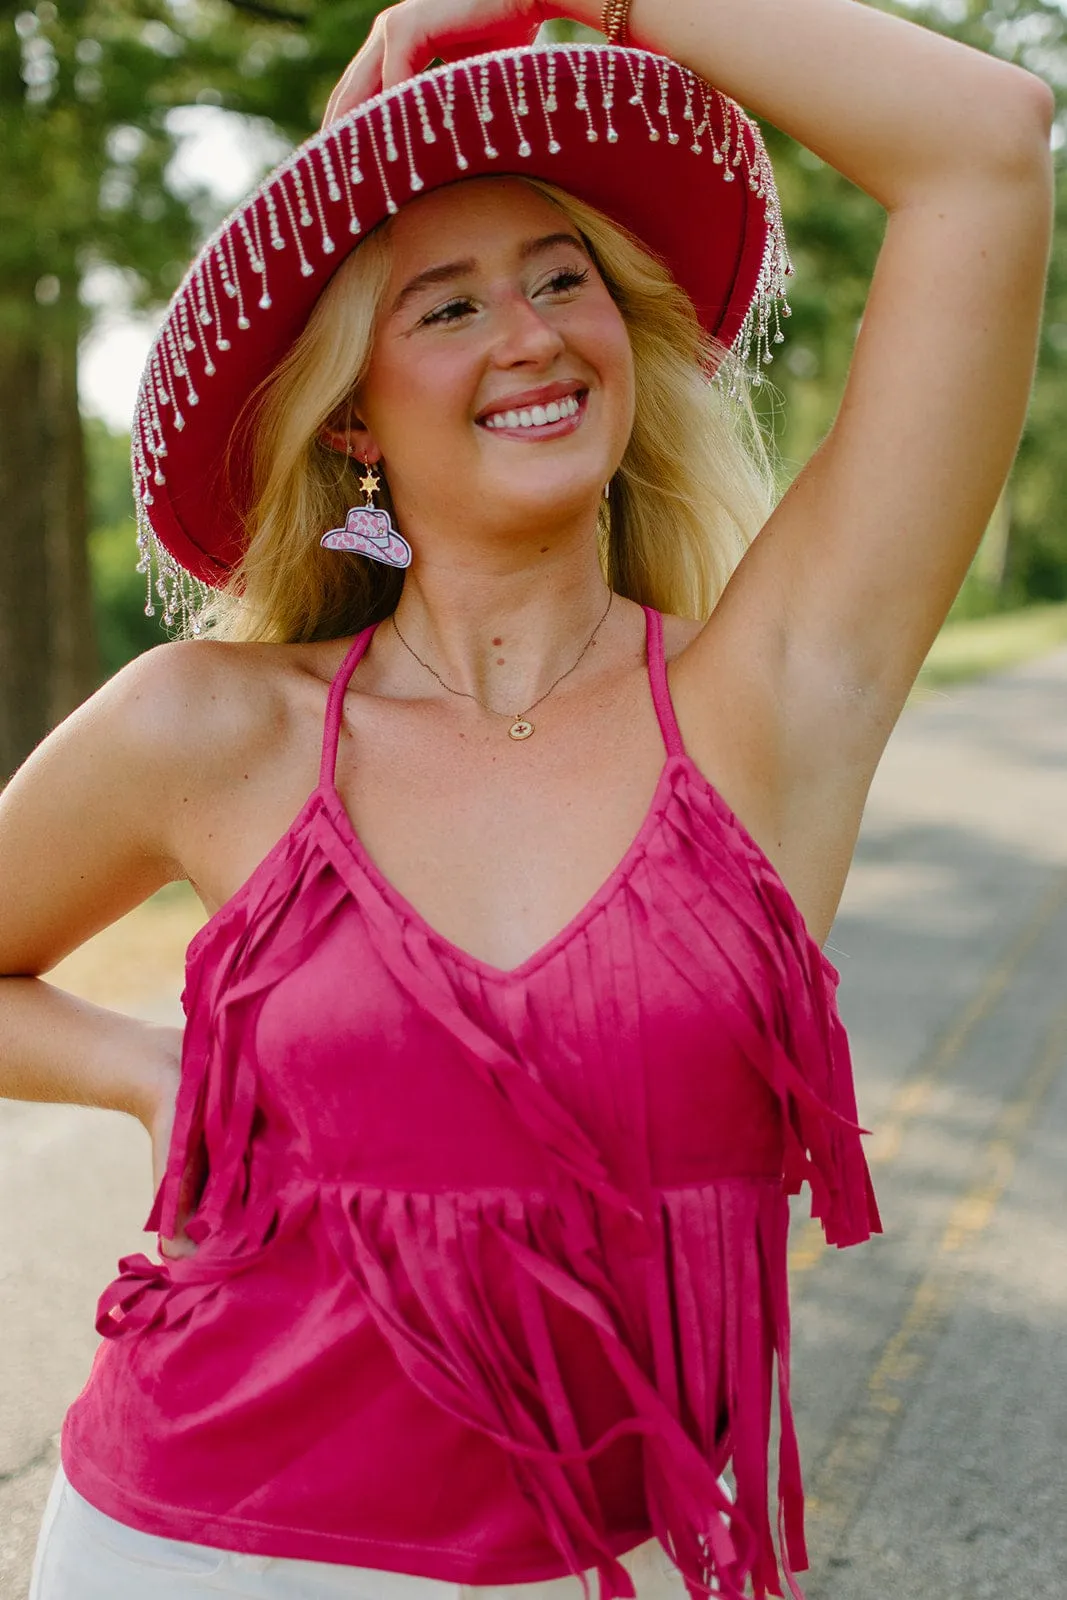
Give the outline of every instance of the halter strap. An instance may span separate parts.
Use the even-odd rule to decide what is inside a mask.
[[[356,635],[331,683],[326,708],[320,772],[320,787],[335,785],[335,773],[344,696],[353,673],[363,656],[378,625],[373,623]]]
[[[646,650],[651,694],[668,756],[684,754],[684,745],[676,719],[668,683],[663,644],[663,624],[661,612],[646,604],[644,608],[646,619]]]

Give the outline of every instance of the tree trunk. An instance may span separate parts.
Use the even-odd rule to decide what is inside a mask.
[[[50,660],[47,709],[50,727],[58,722],[93,692],[99,680],[99,662],[94,631],[88,546],[89,526],[86,456],[77,389],[78,331],[73,307],[58,322],[46,346],[42,364],[41,407],[49,469],[44,478]],[[71,295],[78,293],[76,284],[69,285]]]
[[[45,469],[44,448],[37,398],[40,392],[42,355],[30,329],[12,306],[0,307],[0,783],[10,775],[44,734],[49,724],[50,680],[50,637],[42,478]]]
[[[95,688],[99,676],[93,628],[87,545],[88,520],[84,442],[77,402],[77,339],[76,284],[71,284],[59,304],[28,311],[26,295],[0,300],[0,690],[0,783],[6,780],[48,731]]]

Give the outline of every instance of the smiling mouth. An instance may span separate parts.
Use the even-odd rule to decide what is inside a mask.
[[[498,435],[522,439],[556,438],[574,431],[578,427],[584,413],[588,390],[583,389],[548,403],[495,412],[480,420],[478,425]]]

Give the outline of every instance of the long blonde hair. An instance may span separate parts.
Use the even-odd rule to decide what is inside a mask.
[[[626,324],[633,352],[636,399],[633,433],[599,516],[598,544],[604,578],[620,596],[699,621],[708,618],[743,552],[768,517],[776,492],[771,454],[752,405],[746,379],[726,352],[703,335],[690,300],[659,260],[599,211],[541,179],[522,179],[555,203],[582,236]],[[319,430],[346,407],[367,371],[376,321],[391,270],[388,221],[353,251],[323,292],[298,340],[253,397],[239,426],[251,454],[253,497],[246,515],[247,553],[225,587],[209,599],[199,619],[216,637],[275,642],[309,641],[345,636],[389,615],[399,601],[403,574],[357,556],[343,557],[319,547],[322,531],[343,524],[348,507],[359,502],[358,466],[320,442]],[[730,364],[733,395],[705,375],[710,361]]]

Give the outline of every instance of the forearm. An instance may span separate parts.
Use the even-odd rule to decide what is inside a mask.
[[[174,1033],[83,1001],[37,978],[0,977],[0,1097],[30,1101],[80,1104],[126,1112],[147,1124],[160,1095],[164,1058],[163,1033]]]
[[[741,104],[809,148],[891,211],[954,174],[998,170],[1014,175],[1040,146],[1043,109],[1049,98],[1036,78],[1010,64],[855,0],[632,0],[628,42],[677,59]],[[600,0],[566,0],[566,14],[600,28]]]

